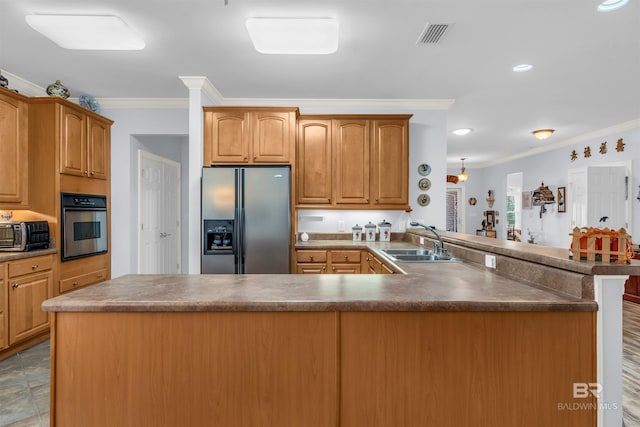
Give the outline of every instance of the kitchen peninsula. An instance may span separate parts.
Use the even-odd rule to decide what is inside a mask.
[[[260,426],[422,426],[426,425],[523,426],[596,426],[595,397],[574,397],[573,383],[596,383],[596,314],[599,306],[594,302],[593,274],[626,274],[640,272],[640,264],[613,266],[577,263],[528,245],[445,233],[445,248],[464,263],[399,264],[407,274],[363,275],[125,276],[46,301],[42,307],[52,313],[52,426],[175,425]],[[527,283],[506,273],[497,274],[476,262],[489,248],[506,269],[526,267],[544,285]],[[381,256],[380,248],[416,243],[405,241],[363,245]],[[548,277],[563,284],[564,293],[544,286]],[[406,233],[410,240],[424,234]],[[592,409],[570,410],[582,404]],[[310,241],[302,245],[327,244]]]

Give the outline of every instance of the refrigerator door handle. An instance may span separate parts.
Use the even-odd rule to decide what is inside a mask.
[[[241,274],[245,273],[245,263],[246,243],[246,238],[245,233],[246,235],[245,218],[245,210],[242,206],[240,217],[241,230],[242,230],[240,238],[241,258]]]
[[[242,252],[240,244],[240,234],[242,229],[240,224],[239,207],[239,195],[240,181],[239,171],[237,168],[234,170],[235,176],[235,198],[234,221],[234,240],[233,244],[234,260],[234,270],[235,274],[239,274],[241,272],[240,268],[241,264],[241,254]]]

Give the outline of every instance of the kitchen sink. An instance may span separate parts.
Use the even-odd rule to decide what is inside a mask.
[[[383,251],[389,255],[393,256],[402,255],[429,255],[433,254],[433,251],[427,249],[419,248],[407,248],[405,249],[383,249]]]
[[[461,260],[445,254],[437,255],[430,250],[419,248],[409,248],[405,249],[383,249],[382,251],[388,255],[393,261],[400,262],[461,262]]]

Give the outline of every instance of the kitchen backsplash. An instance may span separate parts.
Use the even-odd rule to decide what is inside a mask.
[[[376,225],[384,220],[392,224],[391,232],[404,232],[412,220],[419,222],[423,222],[423,218],[413,218],[410,213],[402,211],[380,211],[366,210],[358,211],[350,210],[346,211],[338,210],[298,210],[298,232],[332,233],[341,232],[345,232],[350,233],[353,226],[358,225],[363,226],[370,222]]]

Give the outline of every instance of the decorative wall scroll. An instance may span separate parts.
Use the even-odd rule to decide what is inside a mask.
[[[557,203],[558,205],[557,210],[559,213],[564,212],[566,212],[566,187],[562,186],[563,187],[558,187],[557,192]]]

